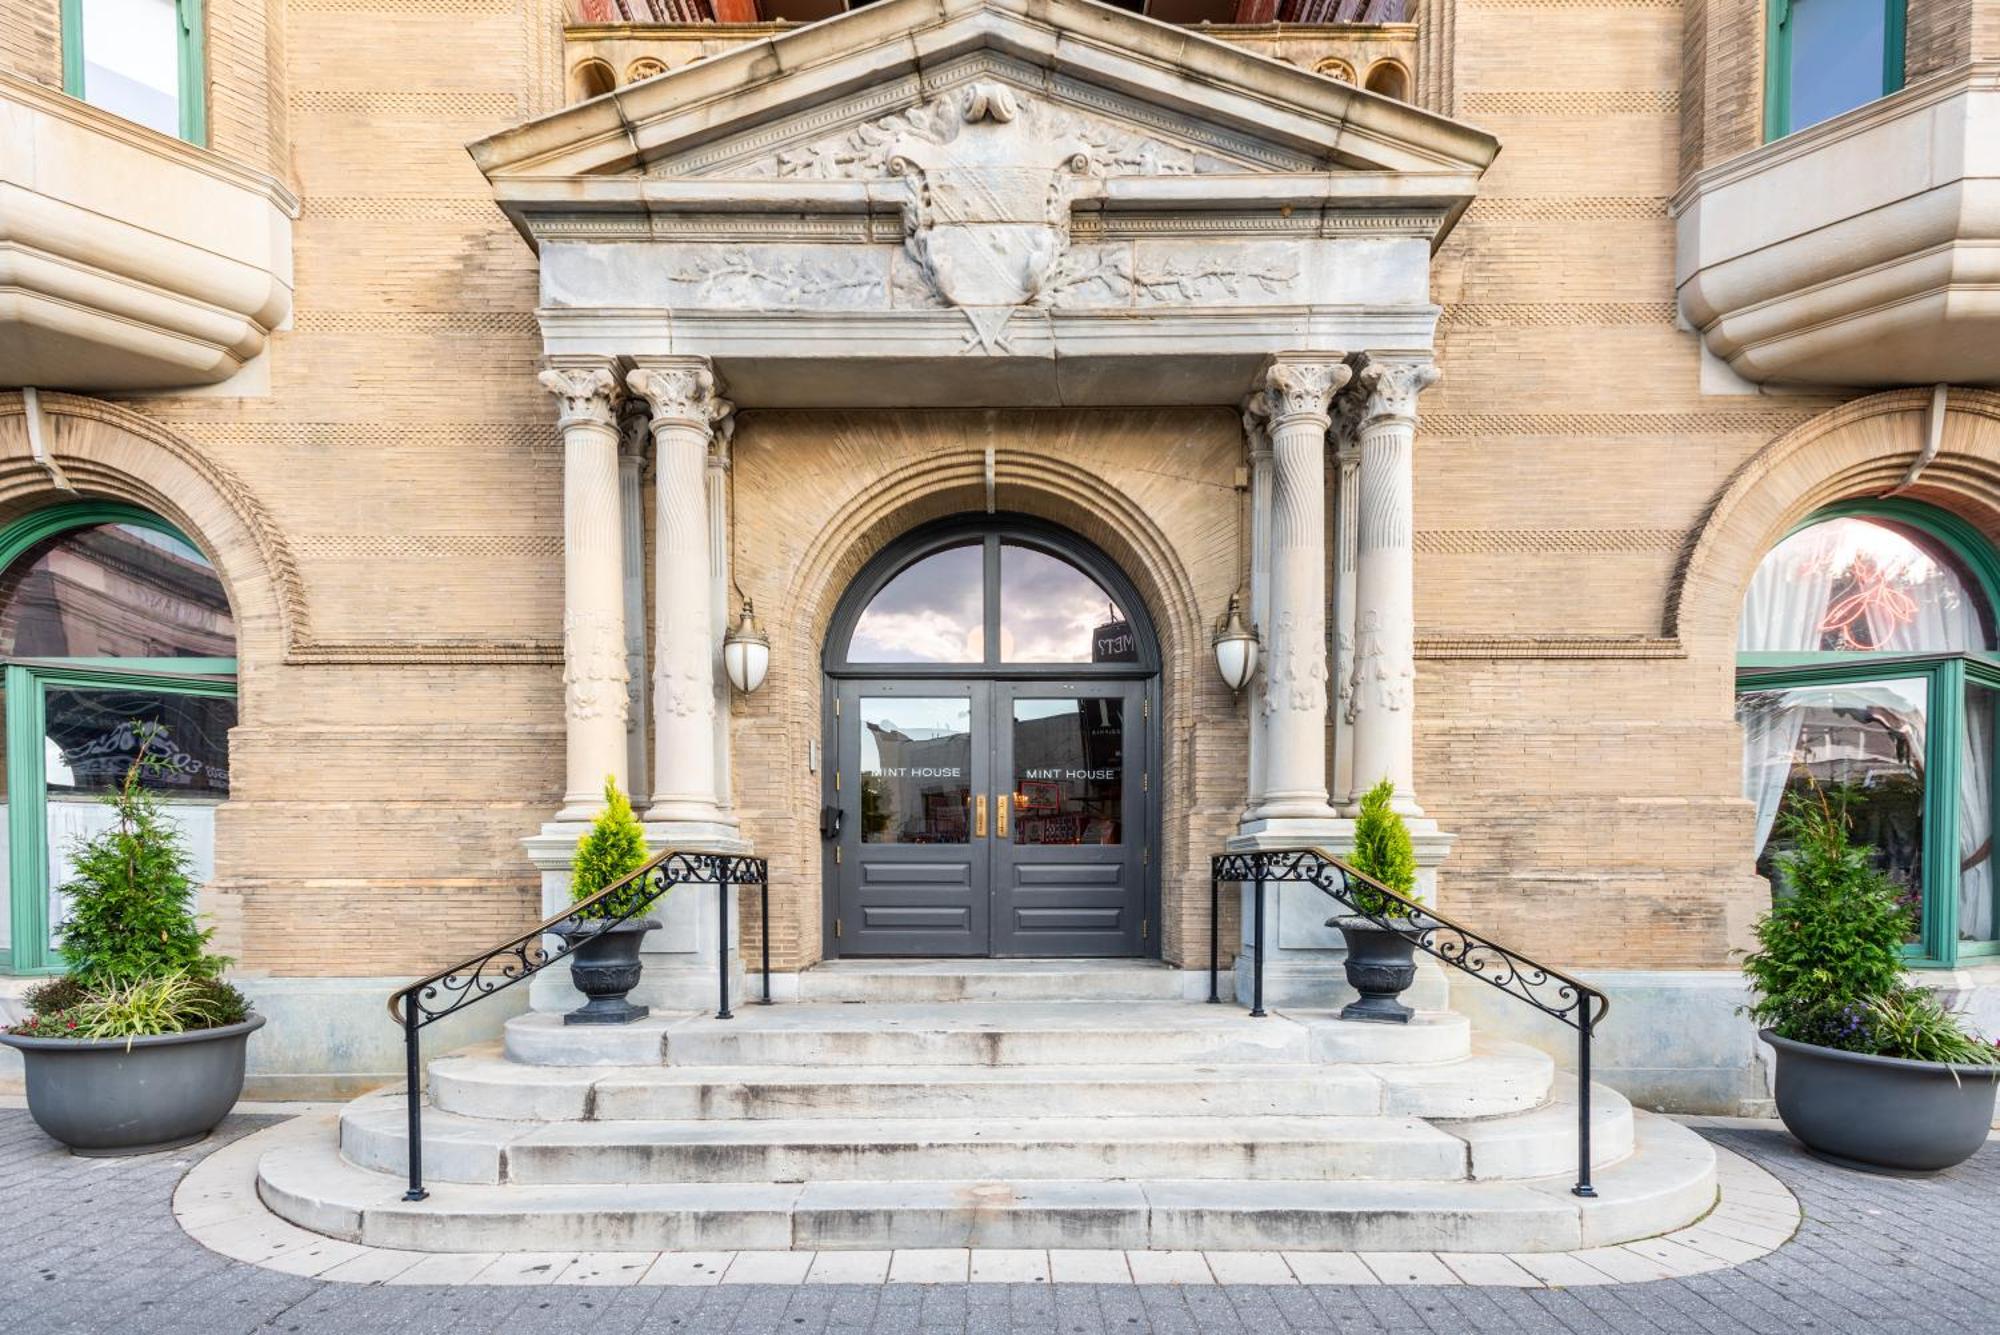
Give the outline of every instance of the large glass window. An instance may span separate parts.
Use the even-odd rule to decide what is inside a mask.
[[[1993,948],[1996,932],[1991,839],[1994,823],[1995,700],[2000,697],[2000,657],[1995,654],[1994,608],[2000,565],[1981,535],[1954,517],[1913,504],[1890,501],[1827,513],[1788,536],[1767,554],[1751,582],[1739,625],[1738,717],[1744,732],[1743,793],[1755,805],[1757,868],[1771,878],[1783,843],[1776,819],[1786,794],[1838,787],[1849,792],[1857,837],[1873,848],[1875,860],[1906,892],[1911,911],[1911,954],[1922,961],[1946,964]]]
[[[54,942],[67,911],[75,845],[103,829],[109,816],[102,799],[120,783],[148,736],[144,783],[159,794],[165,815],[185,833],[199,879],[213,875],[216,809],[229,794],[228,733],[236,722],[234,625],[222,583],[199,549],[159,518],[129,507],[91,503],[38,512],[0,531],[0,744],[4,746],[4,806],[0,821],[10,885],[8,911],[0,917],[0,964],[18,973],[51,972],[61,966]]]
[[[205,138],[201,0],[63,0],[65,91],[110,112],[160,132],[201,144]]]
[[[1766,138],[1773,139],[1801,130],[1877,99],[1901,87],[1903,80],[1905,0],[1770,0],[1766,111]]]

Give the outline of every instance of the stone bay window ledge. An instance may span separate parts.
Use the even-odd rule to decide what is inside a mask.
[[[2000,60],[1976,60],[1911,84],[1894,94],[1710,168],[1688,181],[1672,203],[1677,223],[1676,281],[1682,314],[1702,335],[1708,351],[1745,379],[1759,383],[1870,386],[1944,383],[2000,385],[2000,195]]]
[[[43,86],[0,71],[0,384],[102,392],[146,392],[216,384],[236,374],[264,350],[270,332],[290,316],[292,297],[292,225],[299,203],[278,180],[203,149],[152,131]]]

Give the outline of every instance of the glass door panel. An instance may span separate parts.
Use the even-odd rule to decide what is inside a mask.
[[[1144,685],[1135,683],[1024,683],[996,686],[995,715],[996,773],[1010,786],[995,797],[1013,829],[995,829],[992,904],[994,954],[1021,956],[1116,956],[1142,953],[1145,929],[1144,792],[1148,789],[1141,722]]]
[[[868,682],[843,683],[838,699],[841,728],[835,780],[835,879],[838,889],[834,928],[840,954],[984,955],[987,938],[987,690],[984,684]]]

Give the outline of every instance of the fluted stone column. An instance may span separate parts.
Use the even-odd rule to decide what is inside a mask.
[[[1252,396],[1255,402],[1246,404],[1242,417],[1249,468],[1250,542],[1250,576],[1249,605],[1244,616],[1253,631],[1262,637],[1269,622],[1270,592],[1270,560],[1269,539],[1273,493],[1273,453],[1261,394]],[[1248,773],[1246,812],[1255,812],[1264,800],[1264,738],[1262,723],[1266,666],[1260,654],[1260,663],[1247,688],[1251,725],[1248,731],[1247,769]]]
[[[730,554],[730,501],[729,492],[730,448],[735,420],[733,413],[715,422],[713,447],[708,454],[705,477],[710,561],[710,603],[712,643],[720,647],[732,622]],[[713,724],[714,778],[717,805],[727,819],[732,819],[733,799],[729,740],[730,684],[718,660],[712,670],[712,688],[715,704]]]
[[[643,470],[651,439],[648,413],[643,402],[628,399],[621,414],[620,491],[623,549],[625,644],[628,679],[627,753],[632,801],[641,807],[650,796],[650,756],[648,748],[646,662],[646,575],[643,503]]]
[[[1328,796],[1325,513],[1325,451],[1331,398],[1353,374],[1336,353],[1283,354],[1272,357],[1253,396],[1251,411],[1262,418],[1271,443],[1273,469],[1268,623],[1262,630],[1267,654],[1262,712],[1264,790],[1249,826],[1262,833],[1284,825],[1323,824],[1335,818]]]
[[[715,679],[720,660],[715,634],[707,479],[708,458],[717,425],[729,416],[732,406],[718,394],[715,378],[706,357],[648,358],[627,376],[630,389],[649,403],[654,444],[656,505],[654,696],[654,759],[649,822],[666,826],[668,838],[684,841],[734,837],[735,830],[717,804]]]
[[[1334,715],[1331,795],[1337,807],[1345,804],[1353,791],[1353,730],[1355,707],[1352,680],[1358,547],[1360,449],[1358,400],[1352,388],[1336,399],[1330,436],[1334,447],[1335,483],[1333,491],[1335,506],[1333,572]]]
[[[558,821],[588,821],[602,809],[605,777],[627,786],[627,666],[625,654],[623,545],[620,503],[619,434],[615,417],[617,382],[608,364],[561,364],[540,372],[539,381],[559,401],[559,428],[564,444],[564,552],[565,570],[564,667],[566,738],[565,798]]]
[[[1355,799],[1385,776],[1395,782],[1395,808],[1408,816],[1422,816],[1414,790],[1414,442],[1417,396],[1438,378],[1428,362],[1375,362],[1363,369],[1359,434],[1361,451],[1354,657],[1351,672],[1354,748],[1351,798]]]

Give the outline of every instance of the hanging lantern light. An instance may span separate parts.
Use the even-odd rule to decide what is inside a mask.
[[[1244,625],[1241,618],[1238,596],[1231,594],[1225,620],[1214,635],[1213,646],[1219,673],[1233,692],[1240,693],[1253,677],[1258,663],[1259,643],[1256,633]]]
[[[755,624],[752,602],[745,598],[739,621],[728,631],[723,642],[724,667],[729,680],[735,688],[746,695],[755,692],[764,681],[770,661],[770,649],[768,640]]]

